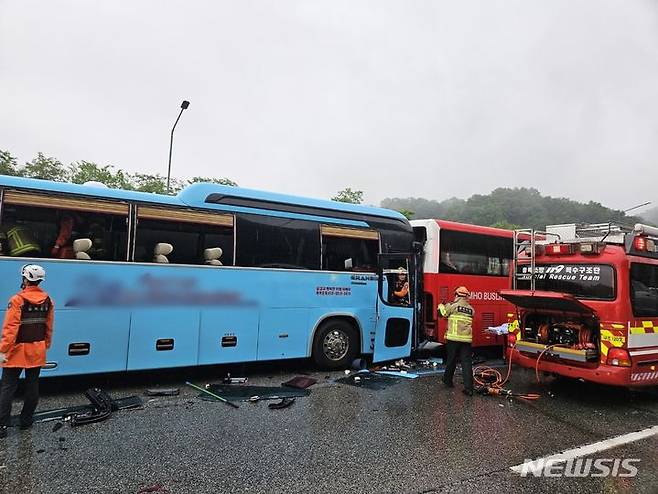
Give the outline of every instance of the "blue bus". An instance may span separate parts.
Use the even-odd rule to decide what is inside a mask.
[[[45,287],[56,306],[54,338],[42,376],[56,376],[311,357],[322,368],[334,369],[347,367],[357,355],[371,355],[376,362],[409,356],[415,335],[413,230],[406,218],[395,211],[203,183],[190,185],[175,196],[111,189],[97,185],[78,185],[0,175],[0,300],[8,300],[18,289],[21,265],[37,262],[47,270]],[[404,297],[393,296],[396,282],[408,275],[413,287]]]

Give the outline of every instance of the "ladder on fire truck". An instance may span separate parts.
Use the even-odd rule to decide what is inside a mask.
[[[519,280],[530,280],[529,290],[535,291],[535,272],[537,247],[540,243],[545,244],[548,238],[554,237],[559,241],[561,237],[560,234],[547,231],[541,231],[533,229],[519,229],[514,230],[513,245],[514,250],[513,254],[514,270],[512,278],[513,289],[516,290]],[[525,266],[529,267],[529,272],[523,272],[519,269],[519,265]],[[523,261],[522,265],[519,261]]]
[[[648,234],[658,233],[658,228],[638,224],[633,228],[616,223],[609,222],[591,224],[575,223],[567,224],[547,225],[545,232],[532,229],[519,229],[514,231],[514,250],[513,257],[515,269],[513,276],[513,289],[517,289],[519,279],[530,281],[530,290],[535,291],[535,262],[538,245],[545,245],[552,242],[572,243],[577,242],[603,242],[620,244],[624,245],[627,234],[637,232]],[[523,266],[529,267],[529,271],[522,272],[518,268],[520,260]]]
[[[514,231],[513,256],[514,265],[513,282],[513,289],[517,289],[518,280],[529,281],[529,289],[535,291],[535,263],[538,247],[554,242],[561,243],[580,243],[582,248],[583,243],[601,243],[625,245],[627,251],[636,235],[640,235],[653,241],[653,252],[658,252],[658,228],[649,225],[637,224],[631,227],[616,223],[609,222],[590,224],[579,223],[548,225],[545,231],[540,231],[532,229],[520,229]],[[524,270],[519,270],[518,265],[524,266]],[[650,246],[644,249],[649,250]],[[642,245],[651,245],[647,243]]]

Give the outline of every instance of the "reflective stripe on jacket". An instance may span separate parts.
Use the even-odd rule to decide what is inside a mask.
[[[444,304],[440,304],[438,308],[441,316],[448,319],[448,327],[445,336],[446,340],[470,343],[472,342],[472,324],[475,312],[466,297],[457,297],[453,303]]]
[[[54,315],[54,307],[46,292],[37,286],[28,286],[19,293],[12,297],[5,315],[0,343],[0,353],[4,353],[6,360],[1,367],[27,368],[42,367],[46,364],[46,351],[51,345]],[[24,308],[38,309],[24,312]],[[44,306],[48,306],[44,311]]]
[[[6,232],[9,255],[13,257],[18,257],[29,253],[40,252],[40,246],[33,238],[31,234],[23,227],[17,225]]]

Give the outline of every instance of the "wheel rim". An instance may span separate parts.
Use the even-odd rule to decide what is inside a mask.
[[[324,338],[323,343],[323,352],[328,359],[332,361],[339,361],[347,355],[349,348],[349,337],[342,329],[335,329],[328,332]]]

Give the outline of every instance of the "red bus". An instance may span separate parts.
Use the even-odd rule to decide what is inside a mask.
[[[514,322],[508,339],[508,354],[514,363],[543,372],[605,384],[636,387],[658,385],[658,228],[637,224],[633,229],[609,224],[585,225],[570,224],[547,227],[546,233],[531,232],[534,245],[517,243],[519,255],[515,272],[517,289],[501,291],[501,295],[518,307],[518,320]]]
[[[471,291],[470,301],[476,312],[473,330],[473,347],[495,347],[504,345],[504,337],[485,332],[487,328],[501,325],[508,321],[508,316],[513,310],[513,306],[500,297],[498,292],[510,286],[509,269],[512,264],[514,231],[441,220],[428,219],[411,221],[418,239],[424,239],[422,314],[422,323],[429,338],[443,343],[447,322],[438,316],[437,307],[439,303],[453,300],[455,288],[464,285]]]

